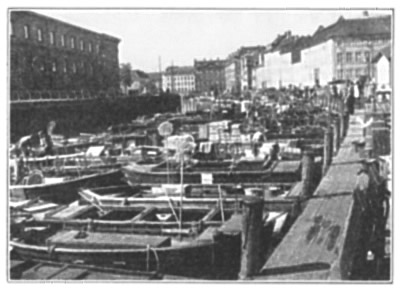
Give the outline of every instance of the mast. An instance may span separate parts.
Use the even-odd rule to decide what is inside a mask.
[[[162,80],[162,69],[161,60],[161,56],[158,57],[158,61],[159,77],[159,89],[160,93],[163,87]]]
[[[174,93],[175,89],[174,84],[175,86],[174,81],[174,64],[172,60],[171,63],[171,93]]]

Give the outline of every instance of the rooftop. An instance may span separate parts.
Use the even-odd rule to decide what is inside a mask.
[[[216,68],[223,68],[225,65],[225,60],[219,60],[221,59],[214,60],[210,59],[212,60],[194,60],[194,67],[197,69]]]
[[[370,17],[345,19],[341,16],[336,22],[326,27],[320,26],[318,28],[312,36],[304,36],[292,35],[290,31],[286,31],[283,35],[279,34],[267,47],[267,51],[272,52],[279,51],[281,54],[310,47],[334,38],[348,38],[369,39],[377,36],[391,38],[391,17],[389,14],[388,16]]]
[[[170,66],[165,69],[165,74],[193,74],[195,70],[193,66]]]
[[[347,19],[341,17],[333,24],[327,27],[320,26],[317,30],[312,37],[313,45],[320,43],[333,38],[343,38],[347,37],[356,38],[362,39],[372,37],[377,35],[381,36],[383,35],[389,38],[391,37],[391,17],[389,14],[388,16],[370,17]]]
[[[51,21],[55,21],[71,27],[73,27],[80,30],[94,34],[110,39],[110,40],[119,42],[121,41],[119,38],[106,34],[93,31],[73,24],[54,18],[28,10],[10,10],[10,15],[14,13],[19,14],[25,14],[30,15],[36,17],[43,18]]]
[[[143,71],[141,70],[132,70],[132,73],[135,78],[144,79],[148,79],[149,77],[149,75]]]
[[[391,61],[391,48],[392,44],[390,43],[385,46],[373,57],[372,62],[374,63],[378,62],[381,57],[384,56],[390,61]]]

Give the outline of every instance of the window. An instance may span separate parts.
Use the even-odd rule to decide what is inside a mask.
[[[353,61],[352,58],[352,52],[347,52],[346,55],[346,61],[347,63],[351,63]]]
[[[84,44],[83,40],[80,40],[80,50],[82,50],[83,52],[84,48]]]
[[[341,53],[337,53],[337,63],[342,63],[343,61],[343,54]]]
[[[319,81],[320,77],[320,72],[319,68],[315,68],[314,71],[314,80]]]
[[[37,35],[39,43],[40,41],[41,43],[43,39],[42,38],[42,31],[40,28],[37,30]]]
[[[72,49],[76,48],[75,47],[75,39],[76,38],[72,37],[70,39],[70,44]]]
[[[75,74],[77,71],[76,64],[74,63],[72,63],[72,72]]]
[[[65,47],[65,35],[61,35],[61,46],[64,47]]]
[[[338,71],[337,69],[337,78],[339,79],[343,79],[343,69],[339,69]]]
[[[28,25],[24,25],[24,35],[25,39],[28,39],[29,37],[29,26]]]
[[[364,52],[364,54],[365,62],[369,63],[370,61],[370,53],[368,51]]]
[[[356,73],[355,77],[359,77],[363,75],[363,69],[356,69]]]
[[[353,69],[348,69],[346,74],[346,78],[348,79],[352,79],[353,77]]]
[[[63,72],[66,73],[67,73],[67,61],[64,61],[63,64]]]
[[[355,55],[355,62],[359,63],[362,62],[362,57],[361,52],[356,52]]]
[[[100,45],[98,44],[96,44],[96,53],[98,54],[100,51]]]
[[[88,44],[88,51],[91,52],[92,52],[92,44],[90,41]]]
[[[52,71],[55,72],[57,71],[57,66],[55,61],[53,61],[52,64]]]
[[[54,32],[50,32],[49,35],[49,40],[51,45],[54,45],[55,36],[53,35],[55,35]]]
[[[10,28],[11,35],[14,35],[15,34],[14,30],[14,26],[12,22],[10,22],[10,26],[11,30]]]

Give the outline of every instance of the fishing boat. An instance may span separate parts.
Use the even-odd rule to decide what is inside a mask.
[[[242,196],[251,194],[255,190],[263,191],[263,195],[265,199],[281,196],[285,196],[292,192],[297,183],[252,183],[230,184],[176,184],[144,184],[143,183],[132,186],[127,184],[114,186],[109,186],[94,188],[87,188],[91,191],[102,196],[134,197],[149,198],[162,197],[167,194],[170,196],[175,196],[180,195],[182,191],[185,198],[219,198],[219,196],[228,197]]]
[[[147,198],[104,197],[83,189],[81,195],[84,201],[77,201],[73,203],[43,214],[41,218],[31,219],[24,224],[24,231],[13,238],[10,244],[16,257],[23,260],[47,260],[68,263],[77,262],[95,265],[157,272],[195,277],[214,274],[221,254],[225,246],[218,237],[221,233],[221,229],[228,224],[230,229],[234,228],[236,233],[240,238],[242,208],[237,198],[181,198],[167,197],[163,199]],[[282,225],[288,218],[294,205],[293,200],[277,199],[279,200],[265,202],[263,221],[263,234],[266,241],[270,239],[279,218],[283,219]],[[280,214],[276,215],[273,211],[279,210]]]
[[[124,184],[123,175],[120,169],[112,169],[114,170],[97,171],[97,173],[72,177],[68,176],[51,178],[43,178],[38,173],[39,184],[13,185],[10,186],[10,198],[18,200],[25,199],[33,199],[37,198],[58,203],[68,203],[74,200],[78,197],[78,190],[81,188],[106,186],[107,185],[119,185]],[[33,179],[36,175],[30,177]]]
[[[181,175],[183,175],[183,183],[216,183],[242,183],[283,182],[295,182],[300,180],[301,160],[289,161],[275,161],[268,169],[264,169],[262,160],[255,161],[241,161],[237,162],[225,161],[199,161],[183,168],[183,174],[180,173],[181,169],[165,162],[155,165],[144,166],[133,163],[121,168],[130,185],[141,183],[181,183]]]

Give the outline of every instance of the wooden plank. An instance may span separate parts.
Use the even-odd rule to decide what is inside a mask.
[[[60,269],[63,270],[58,273],[52,275],[45,280],[75,280],[84,278],[88,273],[88,271],[84,269],[74,268],[69,268],[65,269]]]
[[[277,162],[276,166],[272,168],[271,172],[272,171],[274,173],[285,173],[296,172],[300,170],[301,162],[300,160],[295,160],[297,161],[281,161]]]
[[[220,227],[219,232],[220,232],[227,235],[233,235],[238,234],[241,232],[242,226],[242,215],[240,214],[235,214],[231,216],[231,218]]]
[[[76,205],[74,206],[70,206],[56,213],[51,216],[52,218],[61,219],[70,219],[79,215],[91,208],[93,207],[90,205]]]
[[[147,246],[154,247],[169,246],[171,242],[169,237],[144,235],[100,233],[92,232],[80,233],[77,231],[64,231],[58,233],[47,240],[49,245],[55,245],[61,247],[65,247],[72,248],[70,247],[89,248],[144,248]],[[83,235],[79,237],[78,233]]]
[[[57,272],[60,268],[60,267],[56,265],[40,264],[36,266],[32,268],[31,268],[23,273],[21,279],[24,280],[43,280],[47,278],[50,275]]]

